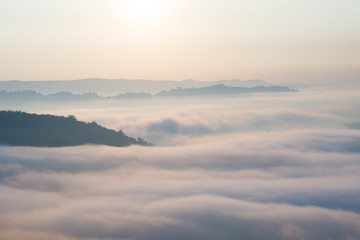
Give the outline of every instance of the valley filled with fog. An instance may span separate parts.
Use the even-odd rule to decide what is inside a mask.
[[[360,240],[360,1],[248,0],[211,1],[205,0],[35,0],[3,1],[0,6],[0,240]]]
[[[112,147],[101,145],[88,145],[57,148],[0,146],[0,234],[2,239],[53,239],[57,240],[92,239],[240,239],[292,239],[360,239],[360,174],[360,130],[349,128],[346,124],[360,122],[360,102],[357,89],[318,87],[301,88],[299,92],[251,93],[230,95],[175,97],[160,97],[125,99],[101,99],[90,101],[58,102],[45,101],[20,103],[0,103],[1,109],[62,116],[74,115],[78,120],[97,123],[109,129],[121,130],[129,136],[143,138],[155,146]]]

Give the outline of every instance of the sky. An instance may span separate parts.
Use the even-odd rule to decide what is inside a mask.
[[[273,82],[321,82],[353,83],[360,80],[360,16],[358,12],[360,5],[359,0],[271,0],[226,0],[222,1],[208,0],[61,0],[0,0],[0,28],[1,32],[0,53],[0,80],[66,80],[96,77],[101,78],[113,78],[167,80],[193,79],[198,80],[243,79],[261,79]]]

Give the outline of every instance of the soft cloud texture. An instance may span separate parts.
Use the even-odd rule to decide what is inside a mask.
[[[360,174],[360,131],[344,128],[344,123],[356,121],[359,101],[355,95],[335,92],[324,96],[315,91],[311,92],[277,95],[254,95],[245,97],[194,99],[168,99],[166,103],[159,99],[154,99],[148,102],[119,102],[107,105],[53,106],[50,112],[64,115],[75,114],[80,120],[95,121],[115,129],[123,128],[128,135],[148,137],[158,145],[154,147],[135,146],[124,148],[91,145],[75,147],[51,148],[16,147],[0,146],[0,238],[6,240],[14,239],[37,240],[55,239],[60,240],[129,239],[134,240],[157,239],[311,239],[342,239],[351,240],[360,238]]]
[[[1,234],[6,240],[15,235],[25,239],[45,239],[54,235],[64,239],[220,239],[237,239],[240,235],[250,239],[314,239],[326,237],[333,239],[355,239],[360,237],[359,226],[360,219],[358,203],[360,199],[359,174],[359,154],[348,150],[342,142],[360,141],[360,135],[349,130],[336,131],[293,131],[282,133],[247,134],[243,135],[229,134],[220,139],[207,137],[207,142],[175,147],[139,147],[119,148],[96,146],[54,148],[1,147],[1,183],[0,210]]]

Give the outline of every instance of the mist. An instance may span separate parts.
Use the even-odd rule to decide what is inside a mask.
[[[360,130],[347,128],[345,124],[360,121],[360,103],[356,90],[344,90],[311,88],[300,92],[282,93],[266,93],[216,97],[161,98],[64,103],[51,103],[14,105],[7,108],[32,112],[67,116],[71,114],[83,121],[94,121],[113,130],[122,130],[130,136],[139,136],[152,143],[153,147],[132,146],[121,148],[97,145],[49,148],[0,146],[0,232],[2,239],[153,239],[360,239],[360,191],[359,180]]]

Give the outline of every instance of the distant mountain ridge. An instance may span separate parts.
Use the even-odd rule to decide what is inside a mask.
[[[150,98],[153,96],[148,93],[129,93],[114,95],[116,96],[102,97],[95,93],[90,93],[74,94],[70,92],[60,92],[49,94],[44,94],[31,90],[25,90],[21,91],[15,91],[11,92],[5,91],[0,91],[0,101],[9,102],[9,101],[14,102],[36,102],[45,101],[49,102],[80,101],[87,101],[103,99],[124,99],[145,98]]]
[[[157,94],[157,96],[190,96],[213,95],[229,95],[245,93],[250,93],[263,92],[261,93],[270,92],[295,92],[296,90],[287,87],[281,86],[273,86],[267,87],[263,86],[259,86],[247,88],[241,87],[229,87],[222,84],[211,86],[199,88],[185,88],[187,89],[179,88],[167,91],[163,91]]]
[[[298,91],[284,86],[272,86],[264,87],[266,86],[248,87],[229,87],[222,84],[197,88],[187,88],[177,87],[176,89],[166,90],[160,92],[156,94],[144,93],[145,92],[119,94],[112,96],[103,97],[95,93],[74,94],[70,92],[61,92],[49,94],[46,95],[32,90],[16,91],[12,92],[4,91],[0,91],[0,101],[7,102],[39,102],[43,101],[52,102],[61,102],[68,101],[72,102],[79,101],[87,101],[105,99],[139,99],[157,97],[174,96],[172,97],[183,96],[217,95],[229,95],[260,92],[266,93],[273,92],[293,92]]]
[[[89,79],[71,80],[47,81],[19,81],[15,80],[9,81],[0,81],[0,90],[15,91],[30,90],[45,94],[51,94],[59,92],[71,92],[77,94],[93,92],[102,95],[113,95],[121,93],[134,92],[145,92],[154,94],[163,91],[174,89],[178,87],[187,88],[196,88],[205,87],[222,84],[229,87],[245,87],[266,86],[270,86],[274,85],[261,80],[256,79],[252,80],[242,80],[236,79],[230,80],[208,81],[185,80],[181,81],[159,81],[135,79],[134,80],[120,79],[106,79],[93,78]]]
[[[352,122],[354,123],[349,123],[345,124],[346,127],[350,129],[360,129],[360,122]]]
[[[94,122],[90,123],[86,123],[81,121],[77,121],[75,117],[71,115],[67,117],[50,115],[41,115],[33,114],[17,111],[0,111],[0,145],[27,146],[55,147],[72,146],[87,144],[97,144],[121,147],[132,145],[151,145],[140,138],[136,139],[124,134],[121,130],[117,132],[103,127]]]

